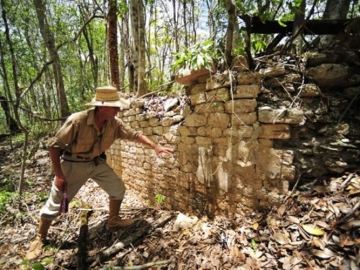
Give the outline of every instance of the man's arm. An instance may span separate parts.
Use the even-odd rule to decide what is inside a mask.
[[[173,149],[168,147],[164,147],[160,145],[155,143],[146,136],[142,134],[140,134],[137,139],[137,141],[154,149],[156,153],[158,156],[162,153],[168,154],[172,154],[173,153]]]
[[[55,175],[55,184],[57,188],[61,191],[64,191],[65,185],[65,177],[62,171],[61,166],[60,159],[61,153],[61,149],[57,147],[49,147],[49,152],[53,167]]]

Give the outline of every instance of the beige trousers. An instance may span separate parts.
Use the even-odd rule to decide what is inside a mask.
[[[66,180],[67,188],[67,194],[70,201],[89,178],[93,179],[104,191],[108,193],[111,198],[118,200],[122,200],[125,192],[125,187],[123,182],[119,176],[115,174],[111,167],[109,167],[105,160],[99,159],[97,166],[94,162],[78,162],[62,161],[61,166]],[[40,211],[40,216],[49,219],[54,219],[59,213],[60,205],[63,195],[63,193],[58,190],[53,181],[49,197],[47,201]]]

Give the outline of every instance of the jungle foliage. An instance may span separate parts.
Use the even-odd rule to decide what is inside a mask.
[[[119,91],[136,95],[138,85],[145,87],[147,92],[156,91],[165,94],[169,91],[177,91],[180,87],[172,81],[173,76],[186,62],[189,69],[203,65],[209,68],[213,59],[223,63],[222,59],[226,59],[223,68],[231,68],[231,59],[237,55],[254,55],[265,50],[276,35],[252,34],[249,41],[246,30],[246,16],[256,16],[263,20],[277,20],[281,26],[287,21],[294,20],[300,11],[305,19],[340,18],[353,18],[359,16],[360,11],[359,2],[355,0],[340,1],[326,0],[305,1],[265,0],[252,1],[248,0],[202,0],[174,0],[170,1],[158,0],[137,1],[115,0],[83,0],[71,1],[53,0],[49,1],[39,0],[1,0],[0,37],[0,95],[8,106],[0,108],[0,134],[14,133],[19,131],[26,132],[31,136],[51,130],[56,126],[70,113],[85,108],[84,104],[92,97],[95,87],[113,82],[108,65],[114,60],[109,57],[107,38],[109,27],[108,19],[110,2],[117,7],[118,61]],[[139,84],[137,74],[143,74],[144,84]],[[139,51],[143,50],[145,59],[141,59]]]

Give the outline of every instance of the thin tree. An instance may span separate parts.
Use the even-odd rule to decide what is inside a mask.
[[[108,39],[107,46],[108,44],[108,52],[110,68],[110,80],[112,85],[114,85],[119,91],[120,87],[119,67],[118,62],[119,64],[117,33],[117,0],[109,0],[109,9],[107,18],[108,24],[108,31],[107,35]]]
[[[131,30],[133,40],[132,47],[133,59],[135,64],[136,74],[135,80],[137,84],[135,84],[137,96],[140,96],[148,92],[147,85],[145,78],[145,67],[146,63],[145,58],[146,60],[145,54],[146,56],[145,49],[145,14],[144,9],[143,2],[138,0],[131,0],[130,3]]]
[[[331,20],[338,19],[345,19],[347,16],[350,6],[350,4],[352,0],[327,0],[325,10],[322,19],[333,19]],[[335,36],[331,35],[328,35],[321,37],[320,42],[321,45],[326,47],[330,45],[334,42],[335,38]]]
[[[69,109],[67,99],[65,92],[63,77],[60,59],[58,52],[56,48],[54,36],[50,28],[46,14],[46,8],[43,0],[33,0],[39,24],[40,32],[45,43],[45,45],[49,53],[50,57],[53,62],[53,71],[57,92],[60,108],[60,116],[61,118],[65,117],[69,115]]]

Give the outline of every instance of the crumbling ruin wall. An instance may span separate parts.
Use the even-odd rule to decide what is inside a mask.
[[[323,62],[310,65],[311,57],[303,65],[279,58],[260,66],[259,72],[250,72],[241,68],[231,72],[200,79],[194,84],[185,87],[185,96],[166,99],[158,97],[134,101],[129,110],[122,112],[120,116],[126,124],[164,145],[172,146],[175,150],[173,157],[157,158],[152,150],[134,142],[118,141],[110,150],[110,163],[125,182],[127,186],[137,192],[151,204],[194,213],[211,215],[237,213],[244,205],[254,208],[271,206],[279,200],[300,177],[307,176],[312,179],[333,172],[341,173],[346,169],[344,163],[351,169],[359,158],[359,140],[354,139],[359,132],[349,129],[356,123],[343,123],[347,116],[355,108],[348,105],[360,92],[353,89],[355,84],[348,85],[347,92],[352,93],[350,97],[342,97],[341,113],[333,117],[332,112],[339,99],[327,98],[321,88],[328,74],[321,73]],[[335,138],[340,141],[340,145],[333,145]],[[338,71],[331,76],[343,74]],[[327,110],[322,108],[327,101]]]
[[[176,209],[195,212],[201,214],[233,213],[243,205],[258,207],[274,201],[278,195],[287,191],[289,182],[295,178],[295,169],[293,165],[293,151],[273,148],[273,141],[290,138],[290,125],[303,122],[302,111],[294,109],[286,116],[268,107],[258,107],[256,99],[260,91],[260,74],[253,72],[244,71],[239,73],[216,75],[186,87],[187,96],[179,102],[180,98],[170,99],[164,111],[147,111],[146,100],[134,102],[129,110],[122,112],[120,116],[126,124],[150,137],[154,140],[174,148],[175,152],[173,156],[161,158],[155,156],[154,151],[134,142],[118,141],[110,150],[110,163],[130,188],[138,192],[146,200],[154,204],[158,203]]]
[[[286,57],[273,56],[269,59],[263,59],[264,66],[259,70],[262,77],[262,92],[258,99],[259,106],[268,105],[285,110],[297,107],[303,111],[305,118],[303,124],[291,127],[291,139],[275,142],[274,147],[292,149],[294,153],[294,164],[296,168],[297,176],[300,180],[299,184],[324,184],[323,180],[332,175],[339,175],[359,169],[360,163],[360,128],[360,52],[342,48],[318,52],[307,52],[299,59]]]

